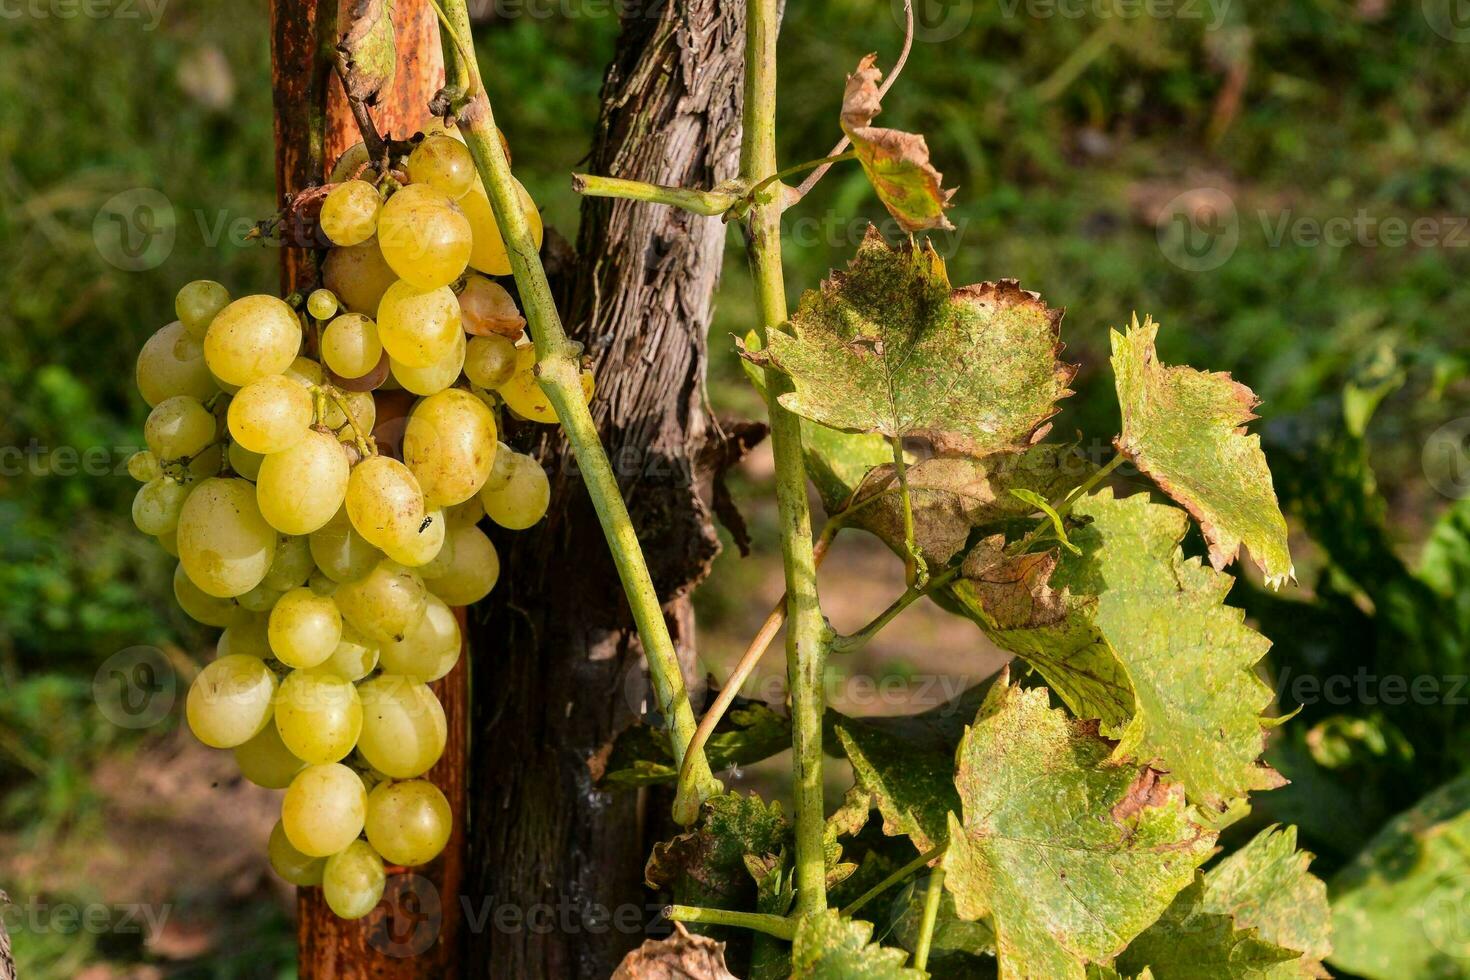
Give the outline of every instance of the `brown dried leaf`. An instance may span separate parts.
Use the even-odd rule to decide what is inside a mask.
[[[737,980],[726,966],[724,956],[725,944],[706,937],[690,934],[681,923],[675,922],[675,934],[662,940],[648,940],[627,955],[612,974],[611,980]]]

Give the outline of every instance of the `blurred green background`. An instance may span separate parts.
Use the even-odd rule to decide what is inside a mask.
[[[1105,2],[925,0],[913,55],[879,123],[924,133],[947,184],[958,186],[953,231],[934,237],[957,283],[1011,276],[1067,311],[1063,339],[1083,368],[1058,429],[1104,440],[1116,430],[1106,333],[1136,310],[1161,320],[1163,359],[1232,372],[1262,395],[1267,423],[1314,417],[1331,434],[1345,390],[1357,406],[1386,394],[1369,433],[1388,548],[1411,560],[1461,484],[1424,466],[1425,441],[1444,424],[1470,414],[1464,373],[1470,338],[1470,33],[1453,31],[1437,0],[1160,0],[1153,15]],[[141,643],[164,649],[186,677],[211,640],[173,608],[170,560],[132,529],[128,508],[135,486],[121,466],[140,441],[145,407],[133,390],[132,361],[144,338],[170,319],[175,289],[192,278],[218,278],[237,293],[275,288],[278,255],[242,232],[274,209],[266,5],[261,3],[99,1],[90,17],[61,1],[29,0],[0,10],[0,448],[0,825],[0,885],[30,911],[32,925],[7,918],[25,976],[291,976],[294,956],[284,893],[264,876],[247,798],[234,811],[208,792],[231,778],[184,743],[118,728],[96,711],[92,679],[108,656]],[[566,178],[586,152],[602,74],[619,26],[603,5],[565,0],[481,22],[476,38],[519,174],[555,226],[573,240],[577,205]],[[897,51],[902,18],[885,1],[813,0],[788,5],[782,47],[781,158],[789,162],[823,155],[834,140],[844,76],[871,49],[887,68]],[[745,640],[780,572],[761,468],[751,467],[736,491],[753,518],[758,556],[741,562],[730,548],[698,599],[712,664]],[[838,168],[788,220],[788,283],[795,294],[847,259],[869,219],[885,219],[858,171]],[[712,401],[722,413],[756,414],[728,338],[752,326],[743,255],[730,248],[713,334]],[[159,931],[62,929],[56,909],[129,901],[177,903],[177,914]],[[156,239],[139,255],[120,248],[113,218],[142,188],[163,194]],[[1299,533],[1300,601],[1332,556]],[[1308,835],[1331,868],[1362,836],[1330,845]],[[1391,814],[1418,796],[1413,786],[1379,803]],[[1365,609],[1373,597],[1344,578],[1339,589]]]

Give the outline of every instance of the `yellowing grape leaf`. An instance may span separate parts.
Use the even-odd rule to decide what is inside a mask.
[[[931,164],[924,136],[869,125],[881,109],[878,87],[883,73],[875,66],[876,54],[869,54],[861,60],[856,71],[848,76],[841,112],[841,123],[868,178],[882,202],[904,231],[911,232],[929,229],[952,229],[952,225],[944,214],[955,191],[942,189],[942,176]]]
[[[1202,907],[1208,911],[1230,914],[1239,928],[1253,929],[1262,940],[1297,952],[1293,975],[1326,977],[1322,963],[1332,952],[1332,921],[1325,883],[1307,871],[1313,855],[1297,849],[1296,827],[1272,827],[1265,829],[1245,845],[1216,864],[1205,874]]]
[[[953,755],[949,752],[936,752],[854,718],[837,725],[836,731],[841,746],[852,765],[858,786],[870,796],[884,818],[883,830],[888,836],[907,835],[919,852],[928,851],[946,837],[946,816],[959,802],[953,787]]]
[[[891,439],[906,436],[927,437],[941,453],[977,455],[1024,448],[1039,439],[1076,370],[1058,360],[1060,314],[1010,280],[951,288],[942,259],[929,245],[909,242],[894,250],[871,227],[851,265],[803,296],[789,332],[771,330],[764,350],[742,352],[749,361],[789,374],[795,389],[780,396],[780,404],[802,417],[845,432],[873,432]]]
[[[1299,968],[1297,951],[1281,947],[1261,938],[1256,929],[1240,929],[1230,915],[1208,910],[1203,879],[1197,879],[1177,897],[1156,923],[1143,932],[1117,959],[1116,966],[1124,974],[1139,970],[1149,970],[1161,980],[1198,977],[1213,980],[1279,980],[1307,976]]]
[[[1001,675],[958,749],[956,785],[963,805],[963,820],[950,814],[945,886],[954,894],[957,914],[970,921],[988,915],[995,929],[1001,978],[1083,979],[1088,962],[1107,962],[1161,914],[1210,853],[1216,835],[1194,821],[1181,791],[1148,766],[1121,764],[1112,758],[1112,744],[1098,735],[1095,722],[1078,721],[1049,706],[1046,688],[1022,690]]]
[[[791,950],[791,980],[924,980],[925,973],[903,967],[909,955],[902,949],[885,948],[870,942],[874,928],[871,923],[842,917],[836,910],[829,909],[819,913],[802,917],[798,924]]]
[[[1243,543],[1273,589],[1295,577],[1286,535],[1287,531],[1258,435],[1244,431],[1258,401],[1251,390],[1223,373],[1202,372],[1186,366],[1166,366],[1159,362],[1154,344],[1158,326],[1149,318],[1140,325],[1135,317],[1125,334],[1111,331],[1112,359],[1123,422],[1116,446],[1197,519],[1209,545],[1211,564],[1221,570],[1236,559]]]
[[[372,105],[377,104],[380,94],[392,87],[397,64],[396,36],[392,16],[392,3],[387,0],[352,0],[341,9],[344,31],[337,47],[345,63],[344,85],[350,98]]]

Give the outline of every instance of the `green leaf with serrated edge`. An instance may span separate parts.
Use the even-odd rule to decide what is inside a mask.
[[[1464,775],[1436,789],[1390,821],[1349,865],[1336,874],[1329,886],[1334,925],[1331,963],[1341,970],[1376,980],[1425,977],[1470,978],[1470,937],[1465,928],[1465,910],[1470,907],[1470,775]]]
[[[1239,929],[1254,929],[1260,939],[1299,953],[1297,968],[1302,975],[1324,976],[1321,964],[1332,952],[1332,922],[1325,884],[1307,870],[1314,856],[1298,849],[1296,827],[1269,826],[1248,843],[1222,860],[1205,873],[1202,907],[1205,911],[1231,915]]]
[[[876,67],[876,54],[869,54],[862,59],[856,71],[848,76],[841,112],[841,125],[851,142],[864,171],[882,202],[903,230],[910,233],[928,229],[953,229],[944,213],[955,191],[942,189],[942,176],[930,163],[928,147],[923,136],[869,125],[881,109],[878,84],[883,74]]]
[[[1239,927],[1230,915],[1208,910],[1203,879],[1197,879],[1179,895],[1158,920],[1140,935],[1117,958],[1115,966],[1124,973],[1149,969],[1158,980],[1280,980],[1303,976],[1298,951],[1281,947],[1261,938],[1255,929]]]
[[[1018,499],[1028,504],[1046,516],[1051,522],[1054,535],[1059,544],[1075,554],[1081,553],[1079,549],[1071,543],[1067,536],[1065,525],[1062,517],[1046,498],[1028,489],[1020,488],[1012,488],[1008,491]]]
[[[919,852],[927,851],[945,838],[947,813],[959,803],[953,785],[953,755],[918,750],[911,743],[854,720],[838,724],[836,731],[844,752],[851,763],[858,786],[870,795],[883,817],[883,831],[890,836],[907,835]]]
[[[1100,719],[1104,735],[1120,740],[1116,756],[1158,765],[1195,800],[1217,808],[1251,790],[1280,786],[1280,776],[1258,763],[1267,729],[1261,715],[1272,701],[1272,690],[1252,670],[1270,643],[1246,625],[1241,611],[1223,604],[1231,578],[1181,554],[1180,544],[1188,528],[1188,516],[1175,508],[1151,502],[1145,493],[1119,500],[1106,488],[1076,502],[1071,515],[1088,521],[1070,534],[1082,555],[1062,554],[1047,583],[1062,618],[1031,628],[1008,629],[983,607],[984,597],[961,581],[954,591],[967,598],[994,642],[1026,659],[1079,717]]]
[[[723,794],[708,799],[701,808],[700,820],[693,829],[655,845],[644,872],[650,888],[670,890],[679,903],[722,908],[749,908],[756,889],[745,862],[746,855],[760,856],[778,854],[790,839],[791,829],[778,802],[767,803],[755,795]]]
[[[906,951],[870,944],[874,926],[868,922],[844,918],[834,909],[802,917],[798,924],[792,945],[791,977],[795,980],[924,980],[923,972],[903,967],[909,955]]]
[[[1125,334],[1111,330],[1112,358],[1123,429],[1117,440],[1118,449],[1199,521],[1215,569],[1222,569],[1235,560],[1243,543],[1273,588],[1295,577],[1287,540],[1287,525],[1279,506],[1259,436],[1244,431],[1258,402],[1253,392],[1224,373],[1205,373],[1186,366],[1166,366],[1159,362],[1154,344],[1158,326],[1149,318],[1141,326],[1135,317]]]
[[[932,457],[909,466],[906,475],[915,524],[915,538],[921,554],[931,566],[945,564],[963,549],[973,529],[1029,516],[1036,508],[1013,495],[1023,490],[1054,498],[1081,484],[1095,468],[1071,446],[1043,442],[1017,454],[997,454],[982,458],[960,457]],[[845,526],[870,531],[901,556],[906,555],[900,486],[891,461],[867,472],[848,504],[836,512]]]
[[[1075,720],[1049,705],[1045,688],[1023,690],[1001,675],[958,749],[956,787],[962,800],[963,819],[950,815],[945,885],[955,896],[957,914],[969,921],[988,915],[996,931],[1001,977],[1083,978],[1087,962],[1106,962],[1160,915],[1210,852],[1216,836],[1195,822],[1180,790],[1154,770],[1113,760],[1111,743],[1097,735],[1095,723]]]
[[[1060,314],[1010,280],[951,289],[942,258],[928,245],[909,242],[894,250],[871,227],[851,264],[802,297],[789,332],[771,330],[765,350],[742,352],[749,360],[778,369],[792,378],[794,390],[780,396],[781,405],[803,417],[845,432],[873,432],[888,438],[927,437],[939,453],[977,455],[1023,448],[1037,440],[1076,370],[1058,361]]]
[[[376,104],[381,93],[390,89],[396,73],[397,57],[395,28],[393,23],[391,0],[351,0],[342,11],[344,31],[337,47],[346,61],[343,82],[349,96],[371,105]]]

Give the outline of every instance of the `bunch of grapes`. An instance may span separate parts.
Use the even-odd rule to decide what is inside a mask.
[[[383,895],[386,865],[417,866],[438,856],[451,835],[447,798],[426,776],[447,740],[445,713],[428,684],[448,674],[461,654],[460,628],[453,610],[487,596],[500,574],[497,552],[477,523],[485,516],[507,529],[528,529],[546,513],[550,486],[540,463],[498,441],[500,413],[546,423],[557,417],[534,379],[534,355],[513,297],[491,277],[510,273],[505,248],[465,145],[442,129],[423,138],[396,160],[373,165],[359,145],[343,155],[321,207],[319,227],[332,244],[323,263],[323,285],[305,297],[232,296],[213,280],[187,283],[176,296],[177,318],[146,341],[137,363],[137,386],[152,409],[145,426],[146,449],[129,460],[129,472],[143,484],[132,505],[134,523],[177,559],[175,598],[192,619],[221,629],[216,659],[203,668],[187,695],[186,720],[202,743],[232,751],[245,778],[285,793],[268,848],[271,865],[288,883],[322,886],[328,906],[345,919],[366,915]],[[522,189],[525,213],[540,238],[540,215]]]

